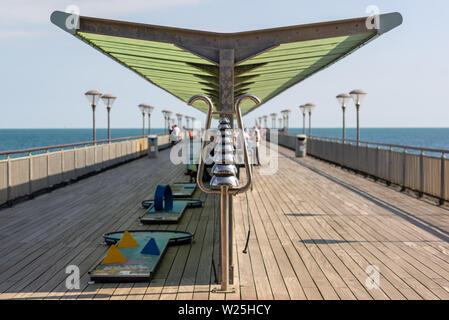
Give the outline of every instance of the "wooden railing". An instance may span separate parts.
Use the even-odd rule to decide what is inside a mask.
[[[425,194],[438,198],[441,203],[449,200],[449,160],[445,158],[449,150],[373,142],[369,141],[359,141],[348,139],[344,141],[340,138],[313,136],[309,136],[307,140],[307,154],[371,176],[385,181],[389,184],[396,184],[401,186],[403,190],[408,189],[418,192],[420,196]],[[279,135],[279,145],[295,149],[295,135]]]
[[[139,136],[107,140],[98,140],[93,143],[92,141],[19,150],[5,151],[0,152],[0,176],[0,205],[4,204],[16,199],[28,196],[53,187],[105,169],[142,156],[148,152],[147,137]],[[158,136],[158,145],[160,149],[169,145],[168,135]]]

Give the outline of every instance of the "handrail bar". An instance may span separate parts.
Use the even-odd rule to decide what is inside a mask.
[[[107,142],[115,142],[129,140],[133,140],[145,138],[147,136],[134,136],[132,137],[126,137],[110,139],[110,140],[106,139],[93,141],[80,142],[68,144],[55,145],[39,147],[34,148],[22,149],[14,150],[0,151],[0,156],[5,155],[15,154],[28,153],[45,150],[56,149],[66,148],[80,146],[99,144]]]
[[[424,151],[438,153],[449,153],[449,150],[445,149],[431,148],[405,145],[395,144],[391,144],[379,142],[367,141],[360,140],[359,143],[367,145],[372,145],[389,147],[396,148],[414,150],[420,151]],[[328,137],[312,135],[311,134],[310,138],[319,140],[321,139],[332,140],[340,142],[342,141],[347,142],[352,142],[357,143],[357,140],[353,139],[344,139],[336,137]]]

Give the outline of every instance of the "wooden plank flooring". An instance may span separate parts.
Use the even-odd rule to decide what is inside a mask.
[[[275,175],[262,175],[256,167],[254,190],[234,198],[234,230],[235,294],[218,294],[209,292],[216,286],[212,262],[218,263],[218,217],[214,215],[218,208],[218,198],[198,191],[194,196],[205,201],[204,208],[189,209],[178,225],[141,226],[138,219],[141,214],[140,201],[152,197],[156,185],[188,180],[183,173],[186,166],[174,166],[168,161],[169,151],[162,151],[157,159],[142,158],[7,209],[0,211],[0,299],[176,299],[180,300],[207,299],[449,299],[449,210],[418,199],[318,160],[310,158],[296,160],[292,151],[279,146],[279,169]],[[100,261],[108,248],[102,244],[102,233],[127,229],[186,230],[195,233],[195,240],[191,245],[173,246],[168,249],[151,283],[89,284],[88,271]],[[66,290],[67,265],[78,265],[81,272],[81,289]],[[375,266],[380,272],[380,285],[377,290],[366,287],[369,266]],[[248,254],[243,253],[249,226],[251,230]]]

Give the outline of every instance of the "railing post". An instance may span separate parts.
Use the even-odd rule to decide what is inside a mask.
[[[61,182],[65,181],[64,180],[64,155],[63,148],[60,149],[61,155],[61,180],[62,180]]]
[[[76,175],[76,168],[77,170],[76,165],[76,148],[74,145],[73,148],[74,158],[73,156],[74,164],[74,176],[75,180],[77,178]]]
[[[28,156],[29,162],[28,160],[29,170],[28,179],[29,195],[33,194],[32,193],[32,156],[31,152],[28,152]]]
[[[8,154],[6,155],[7,167],[7,201],[10,201],[11,199],[11,166],[10,155]]]
[[[419,197],[423,197],[424,191],[424,152],[422,149],[420,153],[419,164],[419,170],[420,182],[419,193]]]
[[[47,189],[50,185],[49,168],[49,151],[50,150],[46,149],[46,173]]]
[[[93,144],[94,160],[93,170],[95,171],[97,170],[97,166],[96,163],[97,165],[96,152],[96,144]]]
[[[446,153],[442,152],[441,161],[441,168],[440,173],[441,184],[440,195],[440,199],[439,201],[440,205],[443,205],[445,201],[445,168],[446,159],[445,154]]]
[[[375,181],[379,181],[378,180],[380,176],[380,168],[379,161],[380,151],[380,147],[378,144],[376,147],[375,165]]]
[[[402,184],[401,191],[405,191],[406,190],[406,186],[407,170],[407,150],[408,149],[404,148],[403,155],[403,165],[402,180]]]
[[[392,152],[392,148],[390,145],[388,153],[388,170],[387,185],[390,186],[392,182]]]
[[[339,143],[339,141],[336,141],[337,146],[341,147],[340,148],[340,166],[343,167],[344,165],[344,142],[342,139]]]
[[[369,148],[369,144],[366,144],[365,149],[365,160],[363,166],[364,167],[362,171],[366,172],[365,173],[365,175],[368,175],[369,174],[368,165],[368,158]]]
[[[360,173],[361,169],[360,171],[360,146],[359,141],[357,141],[356,146],[356,159],[357,157],[356,162],[357,160],[356,165],[357,163],[356,168],[357,172]]]

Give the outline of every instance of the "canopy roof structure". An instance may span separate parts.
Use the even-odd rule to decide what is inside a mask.
[[[271,29],[233,33],[217,33],[118,21],[71,15],[65,12],[55,11],[51,16],[51,21],[62,29],[70,33],[141,76],[150,82],[185,102],[194,95],[201,94],[208,96],[217,108],[223,110],[232,110],[233,103],[242,94],[249,93],[257,96],[263,104],[287,89],[334,63],[380,35],[402,24],[402,16],[398,13],[380,14],[377,27],[371,27],[366,18],[360,18]],[[242,114],[245,115],[257,107],[249,102],[242,104]],[[194,106],[203,112],[207,112],[207,106],[198,101]]]

